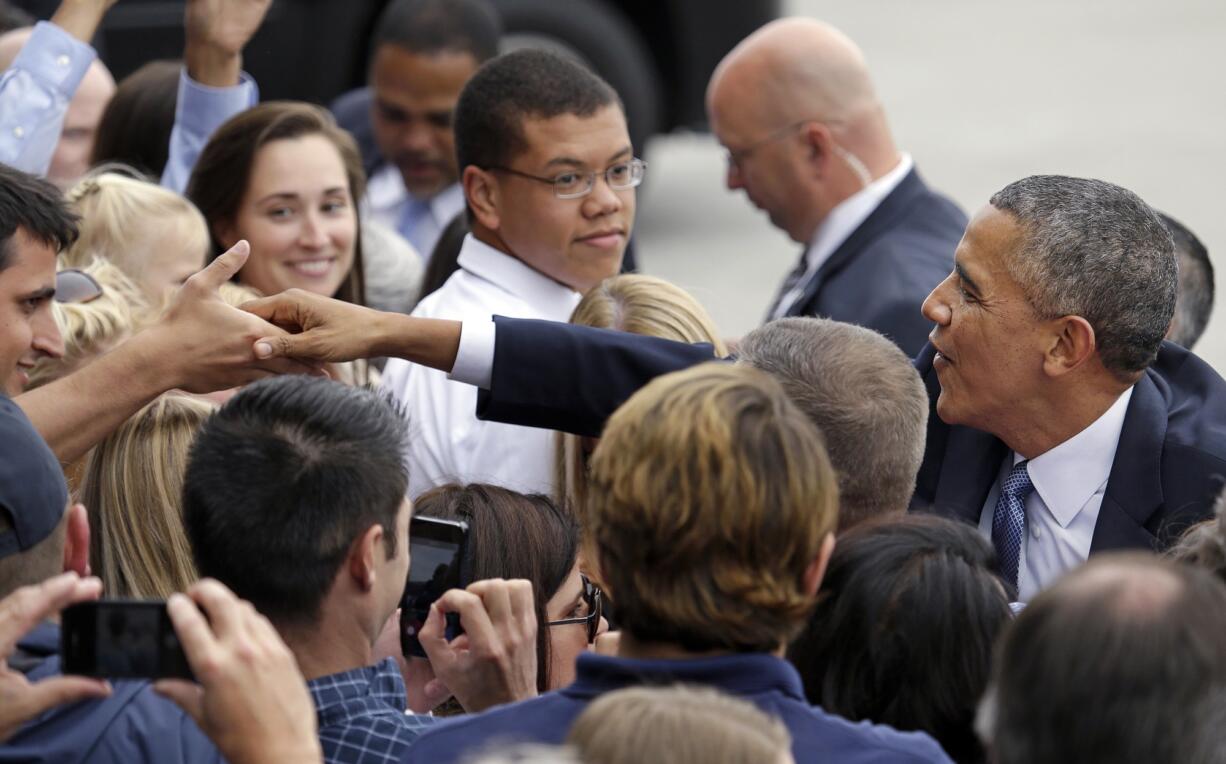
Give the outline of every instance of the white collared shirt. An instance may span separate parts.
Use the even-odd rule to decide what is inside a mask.
[[[382,385],[403,403],[409,423],[409,442],[405,457],[409,473],[409,498],[447,482],[487,482],[523,492],[552,493],[554,468],[554,433],[548,430],[481,421],[475,417],[478,387],[449,379],[446,373],[392,358],[385,368]],[[485,324],[493,330],[492,315],[568,322],[581,296],[518,260],[468,235],[459,254],[459,268],[442,287],[419,303],[411,315],[464,321],[464,326]],[[486,360],[492,365],[492,352]]]
[[[915,165],[909,154],[903,153],[894,168],[855,194],[836,205],[817,228],[805,252],[806,274],[779,300],[770,320],[783,317],[791,307],[803,294],[807,285],[820,268],[882,202],[902,181]]]
[[[1132,392],[1131,386],[1094,422],[1075,436],[1029,461],[1028,470],[1034,489],[1025,500],[1026,527],[1019,559],[1018,585],[1020,602],[1026,602],[1066,572],[1084,562],[1088,557],[1106,486],[1111,471]],[[995,507],[1001,483],[1023,457],[1011,451],[1003,462],[997,480],[990,491],[981,514],[979,529],[990,541]]]
[[[412,198],[405,186],[399,170],[394,165],[386,164],[377,169],[368,180],[364,207],[369,218],[396,231],[408,240],[407,232],[400,229],[407,208]],[[424,263],[428,262],[439,236],[453,218],[464,210],[466,204],[462,186],[456,182],[426,201],[436,226],[436,232],[417,249]]]

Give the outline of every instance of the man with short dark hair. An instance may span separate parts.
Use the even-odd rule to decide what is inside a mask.
[[[397,665],[389,658],[375,665],[372,646],[399,604],[409,568],[408,533],[410,506],[404,497],[407,477],[399,457],[406,435],[405,423],[392,406],[375,392],[323,380],[283,378],[247,386],[206,422],[194,441],[184,481],[184,523],[199,573],[220,581],[270,619],[296,656],[315,701],[325,756],[328,762],[395,762],[431,718],[406,715],[405,689]]]
[[[1178,290],[1174,317],[1167,333],[1167,339],[1191,350],[1205,330],[1213,307],[1215,290],[1213,268],[1206,248],[1196,235],[1184,225],[1167,214],[1159,212],[1159,216],[1172,237],[1178,261]]]
[[[408,428],[392,403],[376,392],[321,379],[282,377],[247,386],[206,422],[194,441],[184,481],[184,522],[199,574],[220,580],[271,620],[296,657],[314,699],[325,760],[331,763],[357,764],[395,762],[433,717],[406,715],[406,691],[397,663],[391,658],[374,660],[374,644],[399,606],[409,568],[409,503],[405,498],[407,478],[400,456]],[[495,702],[525,697],[518,687],[534,686],[535,664],[520,666],[511,654],[535,656],[535,630],[525,640],[508,625],[511,612],[486,615],[484,621],[505,642],[503,679],[515,672],[527,677]],[[531,588],[526,581],[487,581],[475,583],[452,610],[467,624],[487,591],[497,589],[503,601],[531,608]],[[472,712],[471,694],[447,679],[447,685]],[[443,627],[429,622],[421,634],[424,645]],[[475,655],[485,640],[471,632],[467,642]],[[486,700],[498,696],[503,686],[482,687]]]
[[[74,461],[150,400],[172,388],[204,393],[236,386],[276,373],[319,373],[313,365],[269,363],[253,356],[249,343],[273,327],[222,302],[216,290],[242,267],[250,248],[241,242],[186,282],[158,321],[77,372],[15,398],[60,459],[66,463]],[[75,218],[50,183],[0,164],[0,340],[0,379],[8,379],[39,355],[62,353],[62,341],[49,309],[56,285],[56,255],[76,237]]]
[[[620,100],[609,85],[578,63],[547,51],[521,50],[489,61],[466,85],[455,112],[456,151],[473,231],[465,238],[458,260],[460,270],[416,307],[413,316],[454,319],[487,319],[493,314],[567,322],[583,292],[618,272],[635,218],[635,188],[642,180],[646,164],[635,158]],[[391,360],[382,383],[404,403],[415,434],[407,450],[411,498],[444,482],[488,482],[526,492],[552,493],[554,440],[549,432],[478,421],[475,416],[476,390],[442,373]],[[467,341],[479,344],[483,338],[472,334]]]
[[[497,54],[502,22],[486,0],[392,0],[379,20],[374,33],[368,89],[349,95],[336,105],[338,121],[362,140],[368,132],[382,160],[370,167],[366,203],[370,218],[393,229],[410,241],[425,260],[429,258],[445,226],[466,207],[454,149],[453,115],[463,87],[482,64]]]
[[[1006,631],[997,653],[993,683],[981,708],[978,726],[997,764],[1043,763],[1056,764],[1181,762],[1203,764],[1222,762],[1226,748],[1220,723],[1226,687],[1226,588],[1208,572],[1144,556],[1123,555],[1100,558],[1071,573],[1034,599]]]

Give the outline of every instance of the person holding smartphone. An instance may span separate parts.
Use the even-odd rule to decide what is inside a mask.
[[[407,475],[400,457],[408,428],[392,400],[375,391],[317,378],[283,377],[252,384],[238,393],[204,424],[194,442],[184,481],[184,523],[200,575],[217,579],[269,619],[295,656],[316,707],[319,737],[326,761],[359,764],[399,761],[422,730],[434,723],[434,717],[405,714],[408,704],[404,683],[395,661],[375,659],[374,644],[400,603],[410,565],[410,504],[405,498]],[[535,634],[530,591],[524,582],[498,581],[446,593],[435,609],[458,613],[466,636],[449,643],[443,635],[442,616],[432,611],[420,635],[424,643],[439,647],[435,664],[447,686],[478,709],[536,694]]]
[[[534,688],[542,693],[568,686],[574,679],[576,661],[609,627],[602,615],[602,591],[581,572],[578,555],[580,538],[577,520],[544,495],[519,493],[490,484],[445,485],[422,494],[414,504],[414,524],[429,522],[445,527],[463,523],[465,534],[456,580],[462,584],[500,579],[522,579],[530,584],[537,664]],[[403,650],[400,640],[384,639],[376,652],[400,658],[412,709],[421,712],[439,709],[451,688],[436,679],[436,671],[426,647],[435,648],[429,643]],[[422,561],[416,546],[426,541],[413,535],[413,567]],[[463,710],[473,711],[466,697],[455,698]]]

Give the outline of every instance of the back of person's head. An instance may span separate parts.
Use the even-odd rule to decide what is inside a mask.
[[[95,280],[102,290],[100,295],[86,302],[52,303],[52,311],[64,344],[64,353],[61,357],[42,356],[30,371],[28,389],[34,389],[67,375],[87,364],[125,340],[142,325],[150,308],[143,293],[117,266],[107,260],[97,259],[83,270]]]
[[[1222,762],[1220,717],[1221,706],[1226,697],[1226,585],[1206,571],[1141,554],[1100,555],[1035,597],[1005,632],[997,652],[992,683],[979,720],[992,760],[998,764],[1030,763],[1071,764],[1166,762],[1201,764]],[[1210,747],[1218,750],[1212,758],[1198,758]]]
[[[610,106],[622,109],[620,99],[611,86],[584,66],[559,54],[533,49],[524,49],[501,55],[484,64],[465,86],[456,108],[454,122],[456,152],[460,171],[469,165],[484,168],[505,166],[528,146],[522,126],[525,119],[548,119],[564,115],[589,117]]]
[[[993,644],[1011,618],[1010,597],[996,572],[994,547],[968,524],[932,515],[911,515],[866,523],[840,535],[808,626],[790,648],[788,657],[801,673],[808,701],[845,718],[887,724],[899,730],[920,730],[934,737],[955,762],[983,762],[985,754],[974,732],[975,712],[991,673]]]
[[[439,487],[420,495],[414,503],[416,515],[467,522],[469,527],[465,559],[462,566],[466,576],[465,584],[487,579],[524,579],[531,582],[538,623],[538,691],[550,689],[550,637],[545,606],[566,580],[575,564],[579,541],[579,530],[574,518],[543,495],[526,495],[492,485],[473,484],[467,486],[451,485]]]
[[[63,267],[86,268],[98,257],[116,265],[140,287],[151,305],[158,306],[173,289],[190,275],[204,266],[208,245],[208,234],[204,219],[193,204],[178,194],[140,177],[134,170],[117,166],[102,166],[91,172],[68,192],[67,198],[81,218],[79,239],[63,254]]]
[[[1203,521],[1189,528],[1175,545],[1168,551],[1167,556],[1175,561],[1190,564],[1210,571],[1226,582],[1226,492],[1222,492],[1215,504],[1214,517]]]
[[[375,28],[373,49],[385,44],[393,44],[415,54],[433,55],[441,53],[468,53],[479,63],[497,56],[502,22],[493,7],[484,0],[393,0],[385,9]]]
[[[42,179],[0,163],[0,273],[11,265],[14,254],[11,239],[20,228],[29,236],[59,252],[72,244],[78,235],[77,217],[67,206],[56,187]]]
[[[911,361],[895,344],[873,330],[827,319],[798,317],[775,320],[746,334],[737,348],[740,361],[770,374],[781,384],[791,399],[821,430],[830,459],[839,475],[839,530],[844,531],[863,521],[883,515],[905,513],[914,490],[915,477],[923,457],[929,404],[926,390]]]
[[[171,60],[158,60],[148,62],[120,81],[99,122],[90,164],[121,163],[155,178],[162,176],[168,157],[170,137],[174,123],[178,89],[183,63]]]
[[[582,524],[600,575],[616,605],[618,621],[625,633],[640,642],[671,644],[690,651],[774,652],[796,635],[812,607],[814,563],[823,555],[837,520],[837,483],[817,429],[798,411],[775,380],[749,367],[712,363],[657,378],[630,398],[610,419],[592,459]]]
[[[1178,289],[1174,317],[1167,335],[1168,339],[1190,349],[1194,346],[1206,328],[1213,306],[1215,291],[1214,272],[1206,247],[1192,231],[1169,215],[1159,212],[1158,215],[1172,237],[1178,262]]]
[[[184,484],[184,521],[199,574],[219,579],[279,625],[308,625],[317,621],[321,605],[354,541],[374,525],[382,525],[387,555],[397,554],[396,521],[408,484],[402,460],[406,424],[394,404],[375,391],[317,378],[290,376],[260,381],[244,388],[203,425],[193,445]]]
[[[718,357],[727,356],[727,349],[706,309],[686,291],[660,278],[637,274],[622,274],[605,280],[586,293],[572,314],[571,324],[609,329],[689,343],[710,343]],[[585,496],[588,451],[584,446],[584,438],[559,432],[557,436],[555,482],[558,498],[571,508],[578,507]]]
[[[65,544],[66,508],[68,497],[67,486],[58,460],[16,403],[0,394],[0,597],[6,596],[22,586],[35,585],[63,572]]]
[[[667,761],[673,764],[778,764],[791,761],[791,738],[784,724],[749,703],[709,688],[675,686],[671,687],[633,687],[604,694],[592,701],[574,723],[566,740],[579,751],[584,764],[636,764],[640,762]]]
[[[1004,266],[1025,295],[1039,321],[1079,315],[1093,328],[1096,351],[1105,369],[1121,380],[1130,381],[1154,361],[1173,315],[1177,289],[1177,268],[1171,237],[1155,211],[1135,194],[1119,186],[1099,180],[1048,175],[1027,177],[1008,185],[990,197],[991,207],[1010,214],[1021,227],[1022,239],[1019,248],[1005,259]]]
[[[190,547],[183,527],[182,487],[190,446],[199,429],[215,408],[199,399],[172,393],[153,400],[97,445],[87,461],[80,497],[90,516],[92,566],[110,597],[164,599],[174,592],[184,591],[197,577]]]
[[[290,101],[273,101],[259,104],[236,115],[224,123],[213,133],[194,166],[185,194],[203,214],[211,244],[211,259],[222,254],[240,238],[247,238],[253,246],[249,266],[258,258],[266,257],[261,241],[249,232],[244,236],[239,222],[240,212],[253,181],[253,174],[260,154],[269,144],[319,136],[332,146],[344,171],[350,209],[357,210],[365,192],[366,179],[359,150],[352,136],[338,126],[330,113],[315,104]],[[361,231],[354,221],[352,264],[333,297],[358,304],[365,304]],[[221,232],[231,229],[241,234],[228,241]]]

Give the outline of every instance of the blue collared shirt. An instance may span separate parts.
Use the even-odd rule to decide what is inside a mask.
[[[60,137],[67,108],[90,65],[97,57],[93,48],[79,41],[57,26],[48,22],[40,22],[11,65],[0,77],[0,162],[35,175],[45,176]],[[162,186],[183,193],[197,158],[212,133],[229,118],[258,103],[258,89],[253,78],[243,72],[238,86],[214,89],[191,80],[184,69],[181,75],[174,126],[171,134],[168,160],[162,179]]]
[[[310,680],[307,684],[317,710],[319,736],[327,764],[388,764],[402,760],[410,744],[416,740],[420,733],[435,723],[435,717],[406,714],[407,700],[405,687],[395,660],[388,658],[375,665],[355,669]]]
[[[764,654],[731,655],[691,660],[636,660],[585,653],[579,657],[575,682],[567,688],[527,701],[497,708],[479,715],[444,722],[422,735],[403,761],[433,764],[462,761],[466,757],[506,742],[562,743],[571,725],[591,700],[605,693],[626,687],[655,684],[692,684],[712,687],[747,701],[783,722],[792,736],[794,757],[798,764],[825,762],[864,764],[872,762],[949,764],[950,760],[932,738],[920,732],[900,732],[888,726],[845,720],[806,703],[799,675],[791,665],[779,658]]]
[[[220,753],[191,719],[172,702],[154,693],[149,681],[114,681],[112,694],[106,698],[55,707],[27,723],[0,748],[0,762],[46,763],[71,762],[96,764],[224,764]],[[19,641],[17,654],[9,665],[22,667],[31,683],[60,674],[60,626],[44,622]]]

